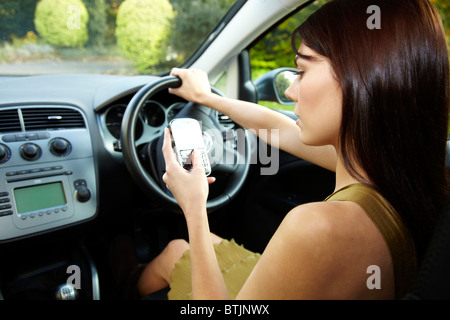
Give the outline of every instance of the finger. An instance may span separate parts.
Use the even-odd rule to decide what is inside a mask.
[[[175,156],[172,149],[171,135],[169,129],[165,127],[164,134],[164,139],[162,149],[163,154],[166,164],[166,168],[175,161],[176,162]]]
[[[181,80],[181,74],[183,70],[179,68],[172,68],[171,72],[170,73],[171,76],[176,76],[180,78]],[[178,95],[179,87],[175,88],[168,88],[168,92],[171,94],[173,94]]]
[[[191,161],[193,168],[192,170],[200,171],[201,170],[204,174],[204,169],[202,163],[201,155],[199,151],[194,149],[191,154]]]
[[[182,69],[178,68],[172,68],[171,72],[170,73],[171,76],[179,76],[179,73],[180,75]]]
[[[171,94],[175,94],[176,95],[179,89],[180,88],[168,88],[168,92]]]
[[[164,131],[164,137],[162,149],[164,157],[168,156],[169,147],[171,149],[171,143],[170,132],[168,128],[165,128]]]
[[[207,180],[208,184],[211,184],[215,182],[216,180],[216,178],[214,177],[207,177]]]

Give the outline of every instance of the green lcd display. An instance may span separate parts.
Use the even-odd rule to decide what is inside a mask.
[[[55,207],[62,206],[66,204],[66,200],[62,184],[61,182],[55,182],[53,183],[44,184],[28,187],[18,188],[14,190],[14,195],[17,208],[19,214],[34,211]]]

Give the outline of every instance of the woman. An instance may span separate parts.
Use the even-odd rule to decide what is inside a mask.
[[[298,206],[287,214],[261,256],[247,252],[241,247],[210,234],[206,212],[208,185],[213,179],[206,177],[199,163],[197,154],[193,154],[194,169],[190,173],[181,168],[174,158],[170,145],[170,134],[166,129],[163,150],[166,162],[165,182],[176,198],[186,217],[190,242],[174,239],[156,259],[149,263],[139,279],[138,290],[145,295],[169,285],[178,294],[182,282],[192,282],[192,297],[196,299],[230,299],[229,287],[237,288],[231,297],[242,299],[389,299],[402,296],[408,290],[426,246],[435,221],[443,205],[447,192],[445,153],[447,133],[449,74],[447,49],[442,24],[434,7],[426,0],[395,1],[381,0],[335,0],[323,6],[293,33],[292,40],[298,74],[295,81],[286,91],[286,95],[295,102],[295,113],[300,119],[296,122],[278,113],[257,105],[213,95],[207,77],[202,71],[173,69],[171,74],[181,78],[183,86],[169,91],[190,101],[216,109],[244,127],[254,129],[279,129],[279,135],[272,141],[279,141],[278,148],[336,172],[335,192],[326,201]],[[368,29],[366,8],[375,4],[381,9],[381,29]],[[223,257],[234,251],[242,253],[226,272],[221,271]],[[370,285],[370,270],[378,270],[381,284]],[[192,279],[183,279],[179,270],[191,267]],[[190,296],[190,285],[184,293],[173,298],[186,298]],[[244,280],[237,269],[246,269]],[[221,251],[221,246],[226,246],[228,254]],[[236,278],[239,284],[229,285]],[[301,40],[298,48],[295,40]]]

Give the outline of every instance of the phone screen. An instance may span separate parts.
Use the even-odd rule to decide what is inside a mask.
[[[192,169],[191,158],[191,151],[194,149],[201,151],[202,164],[205,170],[206,175],[211,174],[211,168],[208,157],[206,153],[203,137],[200,125],[197,120],[188,118],[182,118],[171,121],[170,128],[174,145],[174,150],[178,161],[185,169],[190,170]]]
[[[204,143],[202,133],[198,122],[196,121],[180,119],[171,123],[171,128],[172,136],[175,142],[176,146],[178,150],[185,150],[200,149],[204,148]]]

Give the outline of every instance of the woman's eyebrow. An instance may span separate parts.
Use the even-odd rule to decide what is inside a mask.
[[[297,67],[298,65],[298,60],[301,59],[305,60],[309,62],[315,62],[320,60],[319,58],[315,56],[302,54],[299,52],[297,52],[297,53],[294,60],[294,63]]]

